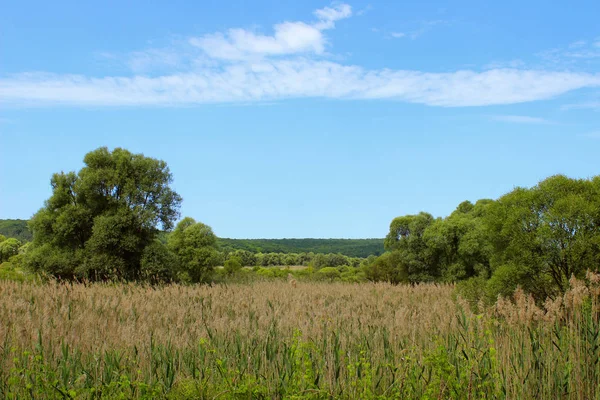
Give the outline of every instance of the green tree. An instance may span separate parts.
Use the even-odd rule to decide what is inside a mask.
[[[440,266],[433,256],[425,240],[424,235],[427,228],[434,223],[434,219],[431,214],[423,212],[416,215],[409,215],[395,218],[390,225],[390,230],[384,242],[387,250],[392,251],[396,251],[406,269],[409,282],[415,282],[432,281],[436,279],[440,276],[441,272]]]
[[[374,259],[363,268],[367,279],[373,281],[380,281],[389,282],[393,284],[405,283],[409,283],[409,276],[408,265],[405,260],[401,251],[396,250],[396,251],[387,252],[380,256]]]
[[[1,240],[3,238],[0,238],[0,263],[7,261],[12,257],[17,255],[19,252],[19,248],[21,247],[21,243],[18,239],[12,238]]]
[[[30,222],[30,229],[33,234],[33,244],[27,256],[27,263],[36,270],[40,270],[65,278],[83,277],[96,280],[109,278],[140,279],[141,261],[145,248],[154,242],[160,229],[169,231],[178,215],[181,197],[169,187],[172,176],[165,162],[117,148],[111,152],[104,146],[85,155],[84,166],[79,172],[59,173],[53,175],[51,180],[52,194],[43,208],[36,213]]]
[[[291,266],[298,265],[299,261],[299,259],[298,254],[292,253],[288,253],[283,256],[283,264],[287,266]]]
[[[455,281],[469,278],[478,275],[482,275],[486,278],[489,277],[492,248],[483,218],[489,205],[493,200],[480,200],[474,205],[468,201],[462,202],[451,215],[444,219],[437,219],[424,230],[423,237],[431,262],[437,265],[441,271],[442,277],[445,281]]]
[[[486,220],[494,250],[491,261],[494,272],[492,279],[495,288],[510,283],[513,287],[519,285],[540,299],[563,292],[568,288],[568,282],[571,276],[582,277],[587,269],[597,271],[600,266],[600,176],[590,179],[571,179],[561,175],[547,178],[532,188],[518,188],[503,196],[490,206]]]
[[[241,258],[234,256],[225,261],[224,266],[225,273],[230,276],[233,275],[242,269],[242,262]]]
[[[217,237],[209,226],[196,221],[192,218],[186,217],[178,223],[168,239],[168,246],[177,256],[183,272],[187,273],[193,282],[206,282],[210,280],[215,266],[219,264],[221,256],[217,249]]]
[[[241,261],[242,266],[252,266],[257,265],[256,255],[249,251],[245,250],[236,250],[235,252],[229,253],[228,258],[235,257],[239,258]]]

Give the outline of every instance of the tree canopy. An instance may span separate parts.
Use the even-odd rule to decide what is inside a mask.
[[[168,239],[168,246],[179,258],[184,271],[195,282],[204,282],[209,279],[214,267],[219,264],[220,258],[216,246],[216,236],[208,225],[196,221],[192,218],[186,217],[178,223],[175,229],[170,235]]]
[[[532,188],[518,188],[503,196],[491,205],[486,220],[493,251],[490,261],[495,272],[496,285],[514,288],[517,284],[540,297],[552,296],[566,290],[571,276],[582,277],[588,269],[593,270],[600,268],[600,176],[590,179],[571,179],[561,175],[557,175],[546,179]]]
[[[169,187],[172,181],[172,176],[165,162],[119,148],[110,151],[104,147],[84,155],[84,167],[78,172],[56,173],[51,178],[52,195],[45,203],[44,207],[35,214],[29,225],[33,235],[33,244],[28,256],[28,262],[35,270],[42,270],[64,278],[83,277],[90,279],[120,278],[135,279],[140,275],[140,264],[144,249],[154,241],[160,229],[170,230],[179,214],[181,197]]]
[[[519,286],[539,299],[550,297],[565,291],[572,276],[582,278],[587,270],[597,271],[600,267],[600,176],[589,179],[572,179],[559,174],[548,178],[531,188],[517,188],[496,200],[482,199],[473,204],[468,201],[461,203],[452,214],[445,218],[434,218],[426,212],[398,217],[391,222],[385,245],[389,253],[371,263],[366,276],[373,280],[387,280],[392,282],[455,281],[473,278],[485,283],[488,296],[493,299],[497,294],[510,295]]]

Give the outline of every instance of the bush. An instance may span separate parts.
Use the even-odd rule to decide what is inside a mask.
[[[242,269],[242,261],[239,257],[235,256],[230,258],[224,263],[224,270],[227,275],[232,275],[236,273]]]
[[[317,271],[317,275],[322,279],[332,281],[336,280],[341,278],[341,274],[339,270],[337,268],[331,267],[325,267]]]
[[[388,252],[375,259],[371,264],[364,267],[365,274],[367,279],[373,281],[382,281],[389,282],[393,284],[408,282],[408,267],[405,262],[401,251],[391,251],[393,252]]]
[[[37,275],[29,272],[11,261],[8,261],[0,264],[0,280],[4,280],[20,282],[32,282],[38,279]]]

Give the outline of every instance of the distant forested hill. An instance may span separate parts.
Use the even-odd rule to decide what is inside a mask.
[[[23,242],[32,240],[32,235],[27,226],[27,220],[13,219],[7,219],[5,220],[0,220],[0,234],[9,237],[16,238]]]
[[[238,239],[218,238],[219,247],[224,250],[247,250],[255,253],[259,252],[266,253],[306,253],[310,252],[319,253],[339,253],[351,257],[366,257],[370,255],[379,255],[384,253],[384,239],[274,239]]]
[[[240,250],[246,250],[256,253],[260,252],[265,253],[306,253],[310,252],[327,254],[328,253],[340,253],[349,257],[366,257],[370,255],[381,255],[384,251],[383,239],[262,239],[239,239],[219,238],[218,243],[221,249],[229,251]],[[24,242],[32,240],[32,235],[27,226],[27,220],[15,220],[7,219],[5,220],[0,220],[0,234],[9,237],[14,237]],[[166,241],[166,236],[162,239]]]

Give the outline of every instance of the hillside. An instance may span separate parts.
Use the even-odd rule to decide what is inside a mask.
[[[310,252],[327,254],[328,253],[339,253],[351,257],[366,257],[370,255],[380,255],[384,252],[383,239],[312,239],[308,238],[304,239],[241,239],[219,238],[218,243],[221,249],[230,251],[237,250],[246,250],[256,253],[260,252],[265,253],[306,253]],[[14,237],[24,242],[32,240],[32,234],[28,229],[26,220],[15,220],[7,219],[5,220],[0,220],[0,234],[9,237]]]
[[[16,238],[23,242],[32,240],[32,235],[27,226],[27,220],[13,219],[0,220],[0,233],[1,234],[7,237],[11,237]]]
[[[366,257],[370,255],[381,255],[384,251],[383,239],[312,239],[308,238],[302,239],[239,239],[219,238],[218,242],[221,248],[225,250],[247,250],[255,253],[259,252],[266,253],[302,253],[306,252],[321,253],[339,253],[351,257]]]

